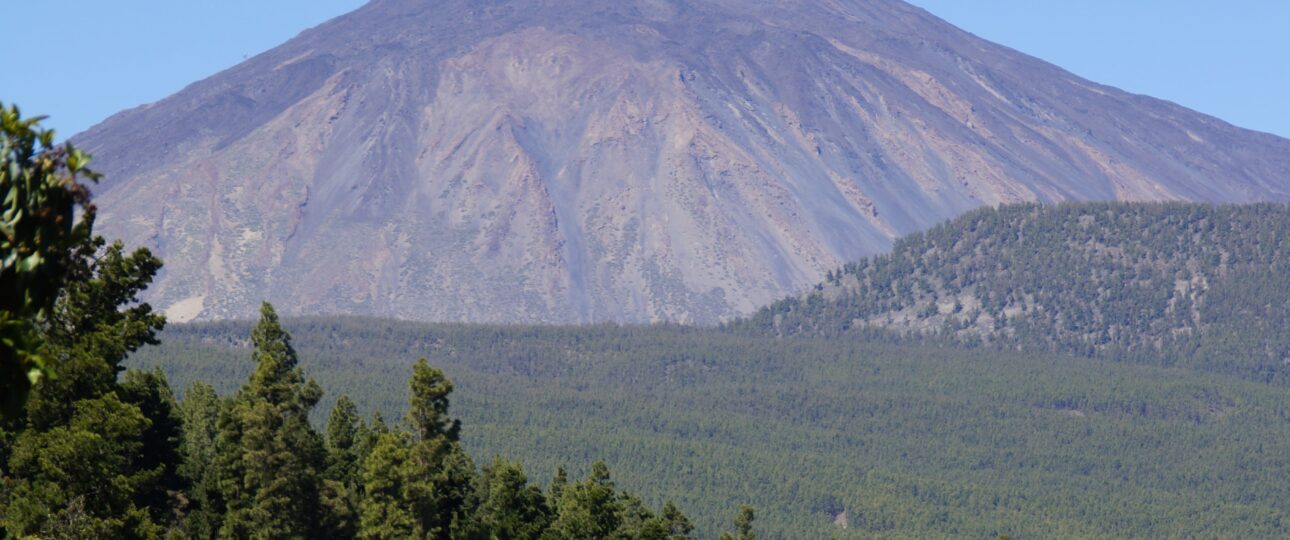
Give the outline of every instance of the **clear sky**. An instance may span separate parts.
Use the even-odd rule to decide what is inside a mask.
[[[1128,90],[1167,99],[1245,127],[1290,136],[1290,0],[912,0],[916,4],[970,32],[1056,64],[1086,78]],[[120,110],[156,100],[278,44],[303,30],[362,5],[364,0],[0,0],[6,37],[0,51],[0,101],[19,104],[27,115],[45,114],[65,138]]]

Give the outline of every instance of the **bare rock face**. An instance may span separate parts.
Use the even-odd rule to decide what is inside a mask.
[[[1009,49],[985,42],[897,0],[378,0],[157,103],[123,112],[75,138],[109,177],[97,192],[103,234],[156,249],[167,265],[147,299],[177,320],[248,317],[263,298],[291,314],[354,313],[440,321],[540,322],[653,321],[712,322],[743,313],[821,280],[828,268],[889,248],[892,239],[982,205],[1025,201],[1100,200],[1178,200],[1228,202],[1290,199],[1290,141],[1238,128],[1174,105],[1090,82]]]

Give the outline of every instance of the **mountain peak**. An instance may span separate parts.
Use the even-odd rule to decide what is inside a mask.
[[[248,316],[263,298],[305,313],[361,313],[429,320],[565,322],[662,320],[716,322],[814,284],[830,267],[887,249],[894,238],[983,205],[1074,200],[1174,200],[1238,202],[1290,198],[1290,141],[1241,129],[1168,103],[1118,91],[969,35],[907,4],[893,1],[576,0],[468,1],[377,0],[155,104],[122,113],[76,138],[108,176],[99,197],[104,232],[158,250],[168,266],[148,299],[178,319]]]

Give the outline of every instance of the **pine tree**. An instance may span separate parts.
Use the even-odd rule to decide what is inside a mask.
[[[622,506],[613,483],[607,465],[603,462],[599,461],[594,464],[590,475],[584,480],[565,487],[556,506],[557,515],[548,532],[548,538],[555,540],[592,539],[608,539],[620,526],[622,517],[620,513]]]
[[[411,505],[408,482],[410,478],[411,442],[406,433],[382,433],[363,464],[362,474],[364,487],[364,495],[360,508],[360,538],[378,540],[411,539],[424,537],[424,533]]]
[[[217,395],[211,386],[202,382],[195,382],[186,389],[184,399],[180,404],[180,413],[183,423],[180,475],[190,484],[189,506],[185,511],[182,529],[189,538],[213,538],[218,530],[220,520],[219,509],[220,500],[216,483],[216,475],[212,473],[212,465],[221,416],[227,413],[228,403]]]
[[[687,540],[693,538],[694,526],[673,502],[669,501],[665,503],[660,516],[665,526],[668,540]]]
[[[363,462],[363,499],[360,505],[360,536],[367,538],[394,538],[398,537],[447,539],[464,536],[478,528],[475,522],[478,499],[474,487],[475,473],[473,464],[457,441],[461,422],[448,418],[449,395],[453,386],[441,370],[430,367],[424,358],[414,366],[410,387],[409,407],[405,421],[411,433],[386,433],[379,435],[378,442]],[[383,429],[383,422],[374,421],[377,430]]]
[[[540,488],[529,484],[522,467],[519,463],[512,463],[496,458],[492,464],[483,468],[478,489],[481,499],[477,520],[481,528],[490,538],[504,538],[516,540],[538,539],[548,526],[552,518],[552,513]]]
[[[736,528],[736,534],[732,534],[728,532],[721,534],[721,540],[756,540],[756,536],[752,530],[752,524],[755,518],[755,511],[751,506],[743,505],[734,521]]]
[[[558,466],[549,486],[548,501],[548,505],[555,508],[563,495],[563,493],[568,484],[568,475],[565,466]]]
[[[362,480],[357,451],[363,438],[369,437],[354,404],[347,395],[341,395],[331,412],[327,426],[327,468],[324,475],[322,501],[325,511],[325,528],[328,536],[336,538],[354,538],[358,532]]]
[[[149,420],[149,427],[141,433],[142,459],[135,465],[141,470],[156,474],[156,478],[136,491],[134,499],[139,506],[150,510],[153,520],[158,523],[169,523],[174,517],[174,510],[178,508],[180,495],[189,490],[188,484],[180,472],[183,425],[177,402],[163,373],[159,370],[147,371],[127,370],[118,392],[123,401],[138,407],[143,416]]]
[[[453,389],[452,383],[440,369],[431,367],[425,358],[421,358],[414,366],[412,379],[410,385],[410,399],[407,420],[417,441],[432,441],[441,437],[449,441],[457,442],[460,429],[460,421],[448,419],[449,395]]]
[[[469,528],[465,522],[472,518],[477,504],[473,488],[474,478],[474,465],[458,442],[460,421],[448,418],[449,396],[453,388],[452,383],[440,369],[431,367],[423,357],[414,365],[406,421],[412,431],[413,439],[407,471],[407,503],[411,505],[421,530],[428,538],[449,539],[453,530]]]
[[[123,363],[129,354],[145,345],[157,343],[156,334],[165,326],[165,319],[145,303],[138,303],[138,296],[144,291],[161,267],[161,261],[144,248],[127,255],[123,244],[117,242],[105,247],[103,238],[96,238],[76,247],[74,261],[68,266],[69,281],[56,304],[44,333],[51,368],[59,375],[35,387],[26,409],[26,428],[40,430],[67,423],[77,400],[96,398],[116,389]]]
[[[147,510],[135,504],[136,491],[148,491],[159,475],[157,471],[139,470],[139,464],[145,462],[143,436],[151,424],[138,407],[122,402],[114,392],[101,397],[76,401],[68,423],[43,431],[24,432],[13,449],[8,469],[12,479],[3,517],[6,529],[17,537],[28,535],[55,536],[60,532],[100,538],[147,538],[159,535],[162,529],[153,522]]]
[[[328,459],[328,465],[326,478],[346,484],[359,484],[359,477],[357,451],[362,438],[366,436],[366,429],[354,403],[347,395],[341,395],[329,415],[326,440]]]
[[[308,538],[316,534],[322,521],[320,499],[321,473],[326,463],[322,439],[309,424],[308,414],[322,395],[315,381],[304,379],[288,334],[282,328],[272,306],[265,302],[261,309],[261,319],[252,334],[256,367],[247,384],[237,394],[228,413],[221,417],[213,467],[224,512],[218,535],[222,538]]]

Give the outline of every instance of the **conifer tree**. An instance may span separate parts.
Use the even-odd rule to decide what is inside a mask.
[[[411,441],[406,433],[382,433],[363,464],[362,474],[364,486],[364,495],[360,509],[360,538],[376,540],[387,540],[424,537],[424,532],[411,504],[409,464],[411,460]]]
[[[756,540],[756,536],[752,530],[752,524],[755,518],[755,510],[750,506],[746,505],[742,505],[739,512],[734,521],[736,529],[735,535],[728,532],[721,534],[721,540]]]
[[[568,484],[568,475],[565,467],[562,465],[557,467],[549,486],[548,499],[548,505],[553,508],[557,506],[560,499],[563,495],[564,490]]]
[[[693,538],[694,527],[688,519],[672,501],[667,501],[663,508],[660,517],[665,528],[666,534],[665,538],[669,540],[687,540]]]
[[[219,430],[219,421],[222,415],[227,414],[227,402],[219,397],[211,386],[203,382],[194,382],[186,390],[180,409],[183,425],[180,474],[191,486],[182,529],[189,538],[211,538],[215,536],[220,522],[217,479],[211,468]]]
[[[329,415],[326,440],[328,460],[327,478],[346,484],[358,484],[360,480],[359,476],[357,451],[361,443],[361,439],[367,436],[366,429],[354,403],[347,395],[341,395]]]
[[[461,421],[449,419],[448,414],[449,401],[448,397],[453,389],[452,383],[441,370],[430,366],[425,358],[421,358],[414,366],[412,379],[410,383],[410,394],[407,420],[417,441],[433,441],[441,437],[448,441],[454,442],[458,440]]]
[[[491,464],[483,468],[478,489],[481,499],[477,521],[482,529],[492,538],[506,538],[515,540],[538,539],[548,526],[552,518],[551,511],[540,488],[529,484],[521,465],[496,458]]]
[[[256,367],[247,384],[238,392],[229,410],[221,419],[213,467],[224,512],[218,535],[222,538],[308,538],[317,535],[321,521],[320,489],[325,457],[322,439],[309,424],[308,414],[322,395],[316,382],[304,379],[288,334],[283,330],[273,307],[266,302],[261,309],[261,319],[252,334]]]
[[[557,515],[548,532],[548,539],[608,539],[618,529],[622,518],[620,511],[622,507],[607,466],[604,462],[598,461],[592,466],[592,471],[586,479],[565,487],[556,506]]]
[[[358,531],[362,480],[357,451],[362,439],[368,436],[354,402],[346,395],[341,395],[330,414],[327,426],[327,468],[324,474],[322,499],[325,510],[325,528],[329,536],[340,538],[354,538]]]
[[[148,428],[143,431],[140,438],[142,459],[135,465],[141,470],[157,474],[155,479],[142,486],[135,492],[134,499],[138,505],[149,509],[155,522],[166,523],[173,519],[179,496],[189,488],[180,472],[183,425],[178,405],[163,373],[159,370],[147,371],[127,370],[118,391],[122,401],[135,405],[149,422]]]
[[[448,417],[449,396],[453,386],[440,369],[430,367],[424,358],[414,366],[410,387],[409,406],[405,421],[411,433],[387,433],[379,435],[378,442],[363,462],[363,499],[360,505],[361,536],[368,538],[389,538],[400,537],[445,539],[459,537],[479,528],[475,522],[478,499],[475,489],[475,473],[473,464],[457,441],[461,423]],[[378,430],[384,424],[374,420]]]
[[[19,437],[10,457],[8,471],[12,478],[4,506],[3,522],[8,532],[15,535],[56,536],[62,534],[88,538],[148,538],[160,535],[161,529],[150,517],[148,510],[135,503],[136,492],[149,491],[161,470],[139,470],[146,459],[142,434],[150,428],[150,422],[136,406],[122,402],[113,391],[97,398],[77,400],[66,424],[46,430],[25,432]]]

